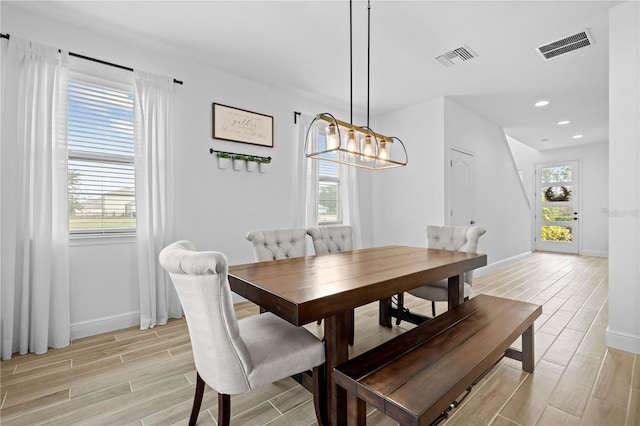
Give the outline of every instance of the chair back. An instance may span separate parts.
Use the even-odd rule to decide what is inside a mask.
[[[324,227],[312,227],[307,229],[307,234],[311,236],[313,243],[316,256],[317,255],[353,250],[353,228],[350,226],[326,226]]]
[[[477,250],[479,238],[486,233],[485,228],[477,226],[439,226],[429,225],[427,228],[427,247],[452,251],[457,251],[475,253]],[[465,273],[465,282],[472,285],[473,275],[472,271]]]
[[[297,257],[302,257],[306,255],[306,233],[305,229],[284,229],[280,230],[271,230],[251,231],[246,234],[246,238],[251,242],[253,249],[255,261],[266,261]]]
[[[169,274],[182,304],[191,340],[195,365],[202,379],[221,394],[236,394],[251,390],[247,377],[252,369],[251,357],[239,333],[238,323],[233,306],[231,290],[228,281],[228,266],[226,256],[220,252],[210,251],[197,252],[190,241],[178,241],[164,248],[159,255],[160,263]]]

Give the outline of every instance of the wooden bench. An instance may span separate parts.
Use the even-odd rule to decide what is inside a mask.
[[[335,368],[335,383],[347,391],[348,425],[366,425],[365,402],[373,406],[402,425],[429,425],[448,409],[454,400],[505,355],[521,361],[523,370],[532,373],[534,369],[534,348],[533,321],[541,315],[542,306],[485,295],[480,295],[449,311],[358,356]],[[522,335],[522,351],[508,348],[518,337]]]

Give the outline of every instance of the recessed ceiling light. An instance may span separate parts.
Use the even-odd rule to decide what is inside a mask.
[[[535,103],[536,108],[537,107],[540,107],[545,106],[549,104],[549,101],[545,100],[541,100]]]
[[[572,136],[573,139],[579,139],[583,137],[583,135],[580,134]]]
[[[563,120],[565,121],[560,121],[556,124],[561,125],[565,125],[570,123],[570,121],[568,120]]]

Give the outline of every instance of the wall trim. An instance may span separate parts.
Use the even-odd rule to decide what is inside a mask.
[[[640,354],[640,336],[630,334],[622,332],[613,331],[608,326],[605,334],[607,346],[616,349],[622,350],[636,354]]]
[[[531,250],[523,253],[495,262],[489,264],[481,268],[474,270],[474,277],[477,277],[492,271],[499,269],[515,262],[524,259],[532,254]]]
[[[610,256],[609,255],[608,251],[598,250],[582,250],[580,253],[581,256],[585,256],[598,257],[607,258]]]
[[[70,327],[70,336],[72,340],[127,328],[138,326],[140,325],[140,312],[138,311],[121,314],[74,323]]]

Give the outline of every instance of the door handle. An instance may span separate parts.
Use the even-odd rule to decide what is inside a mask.
[[[470,223],[472,225],[476,223],[474,220],[471,220]]]

